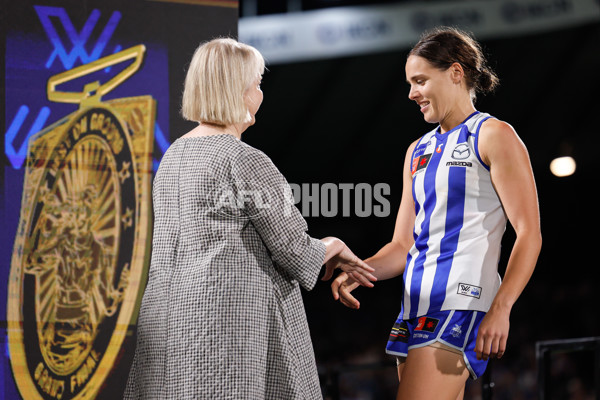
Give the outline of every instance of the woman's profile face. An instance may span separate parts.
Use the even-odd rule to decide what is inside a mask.
[[[408,57],[405,67],[406,79],[410,85],[409,98],[418,104],[425,120],[430,123],[438,123],[443,120],[445,116],[449,115],[451,107],[455,99],[457,86],[452,76],[452,67],[445,71],[436,68],[424,58],[416,55],[412,55]]]
[[[262,78],[258,77],[250,86],[246,91],[244,98],[246,106],[251,117],[250,125],[253,125],[255,122],[255,116],[263,100],[263,93],[260,87],[261,82]]]

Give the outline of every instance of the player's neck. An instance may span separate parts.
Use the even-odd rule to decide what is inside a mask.
[[[440,123],[440,133],[444,134],[457,126],[462,123],[472,114],[476,111],[476,110],[471,100],[468,103],[458,104],[449,111],[444,119]]]

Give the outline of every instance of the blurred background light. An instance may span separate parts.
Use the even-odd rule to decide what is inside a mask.
[[[550,165],[550,169],[553,174],[558,177],[564,177],[572,175],[576,169],[576,162],[572,157],[568,156],[558,157],[551,161]]]

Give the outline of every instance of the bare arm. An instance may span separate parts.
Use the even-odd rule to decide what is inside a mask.
[[[415,209],[412,191],[411,157],[417,142],[413,142],[409,147],[406,153],[403,169],[403,187],[400,206],[397,215],[393,237],[391,242],[382,247],[377,253],[365,261],[375,269],[375,275],[381,280],[393,278],[403,273],[406,265],[406,258],[409,251],[414,242],[413,234],[415,219]]]
[[[414,202],[412,194],[411,156],[417,142],[413,142],[409,147],[406,153],[403,169],[403,188],[400,207],[398,212],[392,241],[383,246],[375,255],[366,259],[365,262],[374,269],[373,275],[379,280],[383,280],[393,278],[403,273],[406,265],[407,253],[414,242],[413,231],[415,220]],[[356,298],[351,295],[351,291],[359,285],[354,278],[343,272],[332,282],[332,291],[334,299],[339,300],[348,307],[358,309],[361,305]]]
[[[478,357],[486,359],[490,356],[501,356],[505,351],[509,328],[509,318],[512,307],[528,282],[534,270],[541,247],[541,233],[538,201],[534,178],[527,151],[524,144],[510,125],[501,121],[490,119],[483,124],[480,132],[479,147],[482,158],[490,167],[491,179],[501,201],[508,218],[516,233],[516,239],[511,252],[503,281],[486,316],[480,326],[475,350]]]

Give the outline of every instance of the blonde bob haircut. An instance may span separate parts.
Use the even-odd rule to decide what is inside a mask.
[[[230,38],[218,38],[201,44],[196,50],[191,60],[185,81],[182,99],[182,116],[188,120],[213,124],[223,126],[251,121],[251,117],[244,101],[244,95],[247,89],[264,73],[265,67],[264,57],[253,47],[239,42]]]

